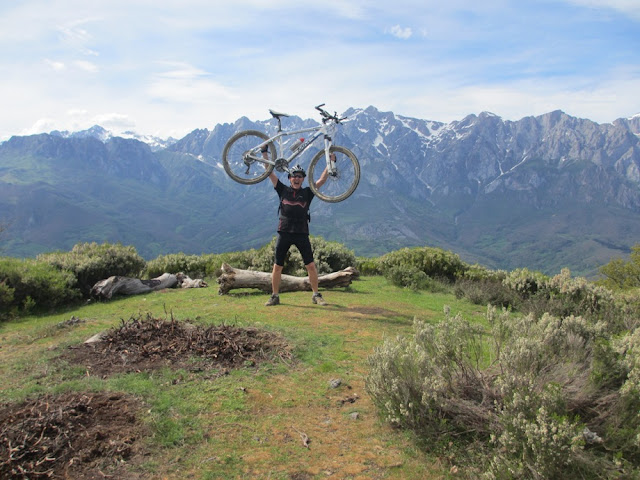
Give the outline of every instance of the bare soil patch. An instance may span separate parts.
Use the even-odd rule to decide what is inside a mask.
[[[84,480],[115,478],[127,480],[141,478],[126,467],[144,456],[141,439],[147,435],[146,428],[135,416],[142,406],[139,400],[121,393],[100,392],[96,393],[71,393],[57,396],[46,395],[19,403],[0,405],[0,479],[70,478]],[[255,365],[264,360],[279,358],[286,362],[291,359],[290,347],[282,337],[274,333],[253,328],[242,328],[224,325],[205,328],[173,320],[161,320],[148,317],[133,318],[104,333],[98,341],[70,347],[60,358],[74,365],[82,365],[89,374],[104,377],[117,373],[147,371],[162,367],[202,370],[217,369],[224,372],[228,369]]]
[[[136,412],[140,407],[139,401],[132,397],[119,393],[100,392],[96,393],[70,393],[56,396],[48,395],[16,404],[0,406],[0,479],[70,478],[82,480],[111,478],[128,479],[139,478],[133,473],[125,470],[125,462],[131,462],[136,458],[142,458],[141,439],[146,433],[146,429],[136,418]]]

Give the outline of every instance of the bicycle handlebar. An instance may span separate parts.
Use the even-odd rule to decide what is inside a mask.
[[[323,123],[325,123],[329,120],[333,120],[337,123],[340,123],[347,118],[346,116],[341,118],[337,116],[337,111],[336,113],[335,111],[333,115],[330,114],[322,108],[325,104],[324,103],[315,107],[315,109],[319,111],[323,118]]]

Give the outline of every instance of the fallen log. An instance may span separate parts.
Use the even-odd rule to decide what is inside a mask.
[[[222,295],[227,294],[231,289],[254,288],[271,294],[271,274],[265,272],[237,269],[225,263],[221,267],[222,273],[217,280],[219,287],[218,295]],[[324,288],[345,287],[350,285],[353,279],[358,278],[358,273],[356,269],[352,267],[348,267],[342,270],[328,274],[318,276],[319,287]],[[311,286],[308,277],[299,277],[288,275],[282,275],[280,287],[280,292],[299,291],[311,291]]]
[[[111,299],[115,294],[124,295],[133,295],[146,293],[167,288],[181,287],[182,288],[196,288],[207,287],[207,283],[200,279],[193,280],[182,273],[175,274],[166,273],[153,279],[145,280],[120,276],[112,276],[96,283],[92,288],[90,293],[92,297],[100,299]]]
[[[120,276],[112,276],[96,283],[92,288],[90,293],[92,297],[107,299],[111,299],[115,294],[128,295],[133,295],[146,293],[165,288],[172,288],[177,285],[178,281],[176,275],[165,273],[159,277],[148,280],[144,280]]]

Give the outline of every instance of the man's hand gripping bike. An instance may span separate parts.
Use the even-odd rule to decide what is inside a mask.
[[[309,165],[307,174],[310,188],[319,199],[333,203],[342,201],[349,197],[357,188],[360,178],[360,165],[354,153],[344,147],[333,145],[333,136],[338,125],[344,121],[346,117],[339,118],[336,113],[332,115],[325,111],[322,104],[315,107],[322,117],[322,124],[314,127],[295,130],[283,131],[281,125],[281,118],[289,115],[270,110],[271,115],[278,120],[278,133],[270,137],[261,131],[253,130],[240,131],[230,138],[223,149],[222,158],[224,169],[233,180],[243,184],[253,184],[261,182],[270,175],[274,168],[280,172],[289,171],[289,165],[317,140],[322,137],[324,141],[324,147],[314,155]],[[326,167],[329,176],[320,190],[316,185]],[[300,138],[300,134],[312,133],[308,139]]]

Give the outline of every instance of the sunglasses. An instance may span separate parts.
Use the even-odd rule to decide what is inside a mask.
[[[301,175],[294,175],[290,178],[301,179],[302,179],[305,177]]]

